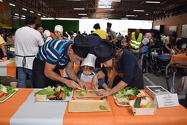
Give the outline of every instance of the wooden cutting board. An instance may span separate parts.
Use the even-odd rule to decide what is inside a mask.
[[[109,107],[107,102],[105,101],[107,100],[70,100],[69,103],[68,108],[68,112],[98,112],[107,111],[111,111],[110,107]],[[102,110],[98,107],[102,106],[106,107],[106,110]]]
[[[83,95],[85,96],[80,96],[80,91],[82,90],[74,90],[74,96],[77,97],[99,97],[101,96],[97,96],[95,92],[95,90],[88,90],[86,94]],[[98,89],[98,91],[104,90],[102,89]]]

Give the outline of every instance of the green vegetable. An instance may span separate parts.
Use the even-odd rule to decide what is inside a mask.
[[[149,101],[145,106],[144,108],[151,108],[151,107],[153,103],[153,101]]]
[[[84,94],[79,94],[79,96],[84,96]]]
[[[4,85],[0,84],[0,92],[8,93],[7,89]]]
[[[102,110],[107,110],[107,109],[104,105],[100,105],[99,108]]]
[[[54,87],[48,86],[47,88],[39,91],[35,93],[35,97],[37,95],[46,95],[48,97],[52,95],[53,95],[54,91]]]
[[[127,87],[113,94],[116,98],[120,98],[127,97],[125,98],[129,99],[128,96],[129,95],[135,96],[139,93],[141,92],[137,89],[139,88],[133,87],[135,88],[129,87]]]
[[[140,108],[141,98],[139,97],[137,97],[134,103],[134,108]]]

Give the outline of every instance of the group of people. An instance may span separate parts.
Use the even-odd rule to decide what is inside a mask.
[[[25,82],[28,75],[31,80],[31,87],[39,88],[43,88],[49,86],[54,86],[58,84],[63,84],[75,89],[80,87],[83,88],[88,89],[87,82],[92,83],[92,88],[97,89],[100,85],[106,90],[102,91],[98,91],[96,95],[103,96],[107,96],[112,94],[128,86],[132,87],[136,87],[140,89],[144,89],[143,75],[141,70],[138,64],[138,54],[141,50],[143,54],[149,48],[146,46],[157,45],[161,45],[161,37],[155,36],[154,33],[154,29],[144,35],[137,29],[134,33],[133,31],[129,40],[129,49],[119,49],[122,47],[116,47],[118,43],[113,42],[117,40],[122,40],[122,36],[116,37],[116,33],[111,30],[112,23],[107,23],[107,31],[101,30],[100,26],[97,22],[93,27],[95,30],[91,35],[87,35],[77,34],[70,35],[66,32],[66,37],[63,36],[63,27],[60,25],[56,25],[54,29],[54,35],[48,30],[44,30],[44,25],[40,24],[36,25],[36,31],[35,28],[35,23],[36,17],[32,14],[26,15],[26,25],[18,29],[15,33],[15,37],[14,41],[15,45],[15,51],[16,63],[18,79],[18,87],[25,88],[26,86]],[[112,71],[114,77],[115,77],[111,88],[108,87],[106,80],[102,80]],[[74,63],[81,63],[82,74],[76,74],[74,70]],[[65,69],[68,78],[62,77],[60,73],[59,69]],[[94,68],[99,68],[98,73],[94,72]]]

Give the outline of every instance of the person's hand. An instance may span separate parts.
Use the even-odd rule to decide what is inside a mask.
[[[110,94],[110,90],[107,91],[103,90],[101,91],[97,91],[96,94],[98,96],[109,96]]]
[[[98,87],[98,78],[94,76],[92,79],[92,81],[91,81],[93,89],[97,89]]]
[[[7,60],[7,57],[3,57],[2,60]]]
[[[83,88],[84,87],[87,91],[88,87],[87,84],[85,82],[81,81],[78,82],[78,83],[81,88]]]
[[[65,84],[69,87],[74,89],[79,88],[81,87],[77,84],[77,83],[72,80],[67,80],[67,82]]]

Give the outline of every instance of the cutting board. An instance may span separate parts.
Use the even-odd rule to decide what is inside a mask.
[[[107,102],[105,101],[107,100],[70,100],[69,103],[68,108],[68,112],[100,112],[107,111],[111,111],[110,107],[109,107]],[[106,110],[102,110],[98,107],[102,106],[106,107]]]
[[[86,94],[83,95],[85,96],[80,96],[80,91],[82,90],[75,90],[74,93],[74,97],[98,97],[95,92],[95,90],[88,90]],[[102,91],[104,89],[98,89],[98,91]]]

